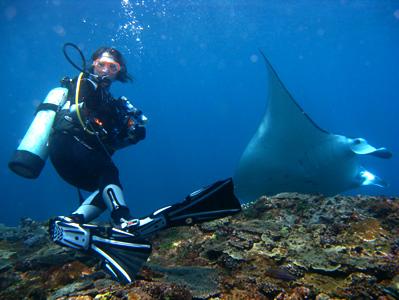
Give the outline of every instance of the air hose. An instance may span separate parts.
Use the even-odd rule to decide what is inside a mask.
[[[79,96],[80,92],[81,78],[82,78],[84,73],[82,72],[81,72],[78,77],[77,82],[75,96],[75,104],[76,108],[77,116],[81,125],[85,131],[92,135],[96,134],[96,133],[88,129],[83,120],[80,112],[79,103]]]

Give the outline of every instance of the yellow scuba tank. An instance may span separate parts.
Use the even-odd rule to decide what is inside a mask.
[[[51,90],[43,102],[38,108],[34,119],[24,137],[10,160],[8,165],[11,170],[22,177],[34,179],[39,176],[43,168],[48,155],[48,141],[57,111],[64,105],[67,99],[68,89],[60,87]]]

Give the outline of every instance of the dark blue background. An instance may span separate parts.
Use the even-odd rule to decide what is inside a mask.
[[[96,1],[59,0],[39,1],[0,1],[1,65],[1,92],[2,116],[0,120],[2,137],[1,158],[1,198],[0,223],[15,224],[24,216],[40,219],[71,212],[78,204],[75,190],[59,178],[49,162],[38,180],[21,179],[7,169],[7,162],[32,120],[35,108],[64,75],[76,76],[77,72],[65,59],[61,50],[66,41],[77,43],[88,57],[100,45],[113,45],[125,54],[129,70],[137,78],[133,84],[115,84],[112,89],[115,96],[126,95],[149,116],[148,137],[144,142],[118,152],[115,157],[131,210],[136,216],[148,213],[163,205],[178,201],[197,188],[233,174],[243,150],[257,128],[266,108],[266,71],[257,49],[265,52],[289,90],[320,127],[332,132],[352,137],[364,137],[374,146],[387,146],[395,155],[388,161],[371,158],[364,158],[365,167],[391,183],[387,189],[369,187],[356,190],[352,193],[398,195],[399,187],[396,174],[399,168],[398,117],[399,69],[399,1],[378,0],[336,1],[225,0],[199,1],[112,1],[108,0]]]

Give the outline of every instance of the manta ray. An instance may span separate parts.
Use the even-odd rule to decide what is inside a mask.
[[[364,138],[352,138],[331,133],[319,127],[304,111],[291,95],[280,79],[265,55],[261,52],[266,64],[268,75],[268,106],[264,117],[259,127],[247,146],[239,162],[238,167],[233,178],[236,196],[243,202],[252,201],[263,195],[272,195],[283,192],[294,192],[310,194],[322,194],[329,196],[362,186],[367,185],[386,186],[385,182],[377,176],[366,170],[360,163],[359,158],[364,155],[371,155],[381,158],[389,158],[393,155],[385,148],[376,148],[367,143]]]

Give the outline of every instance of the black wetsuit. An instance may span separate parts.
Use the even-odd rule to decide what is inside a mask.
[[[111,183],[121,187],[118,169],[113,162],[111,156],[116,150],[139,141],[145,138],[145,130],[144,123],[140,123],[141,112],[137,109],[125,98],[114,99],[107,88],[90,78],[85,77],[81,80],[79,96],[80,112],[83,121],[88,130],[97,134],[90,134],[83,127],[78,118],[76,109],[72,109],[75,103],[76,79],[72,81],[69,87],[68,99],[69,103],[57,114],[53,127],[53,131],[49,141],[49,152],[50,158],[57,172],[65,181],[78,188],[89,191],[102,190]],[[97,203],[97,206],[105,208],[104,203]]]

